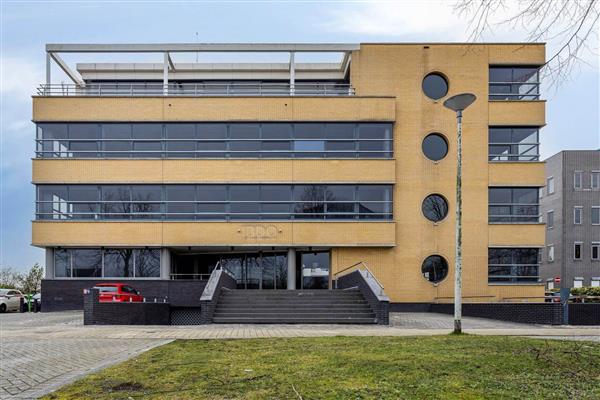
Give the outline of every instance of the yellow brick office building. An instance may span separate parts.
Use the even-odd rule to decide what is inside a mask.
[[[370,270],[393,304],[452,302],[455,231],[456,116],[441,103],[453,94],[472,92],[478,98],[463,116],[463,294],[465,302],[493,302],[540,298],[545,290],[539,282],[539,249],[544,246],[544,227],[539,221],[537,189],[544,185],[543,163],[539,162],[539,130],[545,123],[545,103],[539,95],[539,67],[546,61],[543,44],[435,44],[367,43],[359,44],[297,44],[47,45],[48,60],[47,81],[33,98],[33,120],[38,129],[32,181],[36,186],[36,217],[32,224],[32,245],[46,249],[47,272],[42,288],[50,309],[81,308],[81,289],[102,281],[125,281],[149,295],[167,297],[178,306],[192,306],[216,265],[229,268],[240,289],[332,289],[338,272],[354,265]],[[65,53],[149,53],[158,63],[80,63],[71,69],[60,56]],[[183,58],[190,53],[211,54],[269,53],[280,62],[190,62]],[[73,84],[52,84],[52,74],[59,70],[73,80]],[[306,62],[316,53],[318,62]]]

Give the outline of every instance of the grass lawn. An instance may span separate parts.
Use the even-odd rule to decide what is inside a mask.
[[[149,351],[127,362],[88,376],[49,395],[44,399],[335,399],[600,399],[600,343],[461,335],[430,337],[346,337],[234,340],[180,340]]]

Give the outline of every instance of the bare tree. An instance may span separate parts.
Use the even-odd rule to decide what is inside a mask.
[[[0,267],[0,288],[4,288],[11,289],[17,287],[20,279],[20,274],[11,267]]]
[[[597,46],[598,23],[600,16],[600,11],[597,0],[457,0],[455,11],[460,16],[467,16],[469,20],[470,41],[481,40],[486,33],[493,30],[494,26],[507,25],[514,29],[522,29],[527,32],[526,41],[531,42],[551,41],[556,43],[558,47],[554,53],[550,55],[542,70],[543,75],[551,85],[558,86],[567,78],[575,67],[585,63],[584,57],[588,52],[597,56]],[[496,21],[496,14],[509,12],[509,16]]]

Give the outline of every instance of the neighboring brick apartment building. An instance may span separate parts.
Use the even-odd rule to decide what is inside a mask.
[[[546,223],[546,249],[542,261],[541,276],[549,288],[561,286],[565,287],[600,286],[600,150],[565,150],[546,159],[546,186],[542,194],[540,204],[543,217]],[[561,277],[561,285],[554,283],[554,277]]]
[[[47,81],[33,98],[33,120],[37,126],[37,147],[32,179],[37,189],[37,208],[31,243],[46,250],[46,276],[42,288],[46,310],[81,307],[81,290],[101,280],[131,282],[145,294],[168,297],[174,305],[194,306],[217,261],[235,275],[239,289],[331,289],[337,272],[363,260],[383,286],[392,303],[407,305],[452,301],[455,231],[456,117],[441,104],[448,96],[472,91],[479,98],[463,115],[463,301],[502,301],[543,296],[544,287],[539,278],[539,250],[544,247],[544,227],[539,218],[538,191],[544,184],[544,165],[539,160],[539,129],[545,125],[545,101],[540,99],[538,69],[546,61],[544,44],[437,44],[368,43],[362,44],[53,44],[47,45]],[[125,63],[121,54],[115,63],[84,63],[70,69],[61,57],[62,53],[128,53],[158,54],[158,63]],[[191,63],[195,54],[216,53],[273,53],[274,62]],[[52,84],[51,73],[55,63],[73,80],[73,84]],[[327,54],[311,60],[314,53]]]

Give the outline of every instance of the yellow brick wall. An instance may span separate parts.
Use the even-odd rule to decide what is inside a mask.
[[[441,105],[444,99],[435,102],[422,94],[421,83],[426,73],[438,71],[449,79],[449,96],[463,92],[474,92],[479,99],[463,114],[463,292],[466,302],[543,295],[543,285],[496,286],[487,284],[488,246],[544,246],[544,227],[536,224],[488,225],[488,185],[543,185],[542,163],[488,164],[488,125],[545,125],[545,101],[514,102],[488,101],[488,66],[503,64],[541,65],[545,58],[543,45],[526,45],[364,44],[352,56],[351,81],[358,96],[346,98],[34,98],[33,117],[34,121],[277,121],[394,121],[394,160],[137,160],[133,161],[101,160],[34,160],[34,181],[147,182],[291,182],[394,182],[394,222],[344,223],[275,223],[276,228],[266,227],[271,224],[140,222],[119,223],[111,222],[33,222],[33,244],[40,246],[63,245],[251,245],[331,245],[333,272],[359,261],[366,261],[383,285],[392,302],[429,302],[451,300],[453,293],[456,133],[455,115]],[[440,193],[449,201],[449,216],[437,225],[427,220],[421,214],[421,201],[430,193]],[[450,269],[448,277],[437,285],[430,284],[421,276],[421,263],[430,254],[440,254],[447,259]],[[425,158],[421,150],[421,141],[430,132],[441,132],[449,141],[449,155],[437,164]]]
[[[60,159],[33,159],[33,183],[201,183],[218,183],[234,181],[240,183],[245,182],[296,183],[308,182],[339,183],[395,183],[395,160],[373,159],[350,160],[316,159],[190,159],[160,159],[130,160],[108,159]]]
[[[394,121],[394,99],[381,97],[353,97],[278,97],[274,98],[264,97],[218,97],[214,98],[204,97],[195,98],[179,97],[64,97],[33,97],[33,121],[70,121],[371,121]]]
[[[252,246],[395,246],[395,222],[389,222],[256,222],[121,222],[97,221],[91,222],[57,221],[34,221],[32,229],[32,245],[42,247],[61,246]]]

